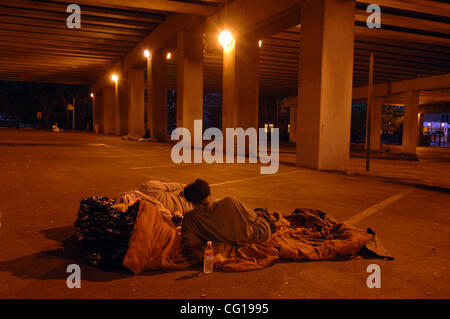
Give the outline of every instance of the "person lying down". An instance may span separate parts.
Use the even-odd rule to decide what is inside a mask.
[[[220,200],[214,199],[211,196],[209,184],[200,178],[195,181],[184,188],[184,195],[187,201],[193,204],[193,209],[185,214],[182,224],[182,236],[184,244],[196,255],[201,254],[204,244],[208,241],[225,243],[226,244],[239,245],[269,242],[272,234],[275,230],[271,222],[269,214],[261,210],[256,212],[250,209],[238,199],[232,196],[228,196]]]
[[[348,258],[358,254],[393,259],[391,255],[384,249],[374,232],[370,229],[364,231],[345,223],[340,222],[322,211],[306,208],[295,208],[291,214],[282,214],[261,209],[250,209],[236,197],[230,196],[220,199],[214,199],[211,195],[210,187],[206,181],[199,179],[188,185],[150,181],[145,183],[136,191],[125,193],[122,198],[122,205],[129,207],[139,201],[139,209],[122,265],[137,274],[146,270],[169,269],[180,269],[189,267],[203,260],[203,249],[207,241],[213,241],[215,255],[213,267],[227,271],[245,271],[265,268],[278,260],[300,261],[313,260],[327,260],[337,258]]]
[[[174,224],[179,225],[184,215],[193,208],[192,204],[186,200],[183,190],[186,185],[175,182],[163,182],[155,180],[150,180],[143,183],[138,190],[127,192],[122,195],[120,202],[123,204],[125,208],[133,204],[138,200],[144,200],[159,207],[163,217],[174,222]]]

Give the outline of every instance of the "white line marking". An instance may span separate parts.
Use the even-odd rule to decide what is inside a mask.
[[[161,168],[168,167],[185,166],[190,164],[190,163],[188,164],[179,164],[163,165],[152,166],[138,167],[133,167],[129,169],[131,169],[135,170],[144,169]]]
[[[372,215],[388,206],[397,201],[406,195],[414,190],[415,189],[410,189],[405,191],[404,191],[397,194],[388,198],[385,200],[378,203],[359,213],[350,218],[343,222],[346,223],[356,225],[364,219]]]
[[[212,184],[209,185],[211,186],[218,186],[226,184],[235,183],[251,180],[263,178],[281,176],[279,175],[284,175],[299,172],[301,172],[301,170],[293,170],[288,172],[273,174],[264,175],[253,177],[245,178],[236,180],[232,180],[218,183]]]

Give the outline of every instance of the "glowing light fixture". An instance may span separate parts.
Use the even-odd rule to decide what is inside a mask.
[[[112,76],[112,80],[115,82],[118,82],[118,78],[117,74],[113,74]]]
[[[221,45],[225,48],[231,47],[232,46],[234,41],[231,32],[224,30],[226,31],[222,31],[219,35],[219,41]]]
[[[94,98],[94,93],[90,93],[91,98]]]
[[[172,58],[172,53],[170,52],[168,52],[166,56],[166,59],[169,60]]]
[[[258,45],[261,49],[262,45],[262,40],[259,40],[258,43]]]
[[[151,57],[150,56],[150,51],[148,50],[144,50],[144,56],[147,58]]]

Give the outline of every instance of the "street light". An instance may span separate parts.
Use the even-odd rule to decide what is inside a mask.
[[[118,78],[117,74],[113,74],[112,76],[112,80],[117,83],[118,82]]]
[[[150,56],[150,51],[148,50],[144,50],[144,56],[147,58],[151,57]]]
[[[225,49],[229,48],[233,45],[234,41],[233,37],[230,31],[224,30],[226,31],[222,31],[219,35],[219,42]]]

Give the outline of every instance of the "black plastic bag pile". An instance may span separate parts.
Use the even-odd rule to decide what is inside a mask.
[[[128,248],[128,245],[132,230],[135,223],[138,211],[138,202],[131,206],[124,212],[113,207],[116,201],[103,197],[91,197],[81,201],[77,218],[74,224],[76,228],[75,235],[89,261],[94,264],[104,268],[110,268],[120,266]]]

